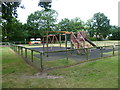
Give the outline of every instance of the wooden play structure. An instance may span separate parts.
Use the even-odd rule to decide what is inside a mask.
[[[86,41],[91,45],[94,47],[96,47],[96,45],[89,40],[85,31],[81,31],[76,33],[77,32],[73,32],[59,31],[50,31],[46,33],[49,33],[45,36],[44,36],[42,40],[43,47],[44,49],[45,45],[44,47],[45,43],[48,49],[48,45],[49,43],[52,44],[55,42],[55,39],[58,44],[59,42],[59,47],[61,47],[61,36],[64,36],[65,46],[66,49],[69,49],[67,48],[72,49],[77,48],[75,49],[84,48],[82,49],[87,48],[88,48],[88,45],[85,44]],[[69,40],[71,44],[71,47],[68,47],[67,42],[68,42],[68,38],[67,35],[71,35],[70,36]],[[80,53],[80,51],[77,52]]]

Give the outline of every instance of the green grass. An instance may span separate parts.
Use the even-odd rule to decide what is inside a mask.
[[[70,60],[69,58],[68,62],[66,59],[58,59],[60,60],[47,61],[46,61],[43,63],[45,68],[50,68],[55,67],[64,66],[74,64],[77,62],[74,60]]]
[[[108,41],[92,41],[95,45],[100,46],[110,46],[116,44],[114,45],[118,45],[118,41],[106,40]],[[44,47],[41,45],[31,45],[31,46],[27,44],[24,45],[24,46],[29,48],[40,47]],[[50,46],[54,47],[58,46],[59,47],[61,45],[57,44],[49,44],[49,47],[52,47]],[[65,43],[62,43],[61,46],[64,47],[65,47]],[[68,45],[69,48],[71,46],[69,42]],[[86,46],[88,44],[89,45],[88,41],[87,43],[86,41]],[[46,45],[45,46],[46,48]],[[92,47],[92,46],[91,45],[91,47]]]
[[[118,86],[118,56],[111,57],[98,60],[99,61],[94,61],[81,64],[67,68],[62,69],[58,69],[47,73],[47,75],[58,76],[62,76],[63,78],[52,79],[42,78],[36,78],[38,77],[32,78],[28,76],[32,76],[37,73],[38,73],[35,69],[26,64],[25,63],[22,59],[18,56],[10,49],[6,47],[4,47],[2,51],[3,55],[2,64],[3,70],[2,77],[3,81],[2,79],[3,88],[117,88]],[[60,63],[61,63],[61,61],[57,61]],[[64,64],[66,64],[65,62]]]
[[[113,55],[113,51],[109,52],[106,53],[106,52],[103,54],[109,55]],[[120,51],[114,51],[114,55],[118,55],[118,52]]]
[[[3,77],[10,74],[25,74],[23,73],[27,74],[31,74],[35,72],[36,72],[36,70],[25,63],[22,58],[21,58],[14,52],[9,48],[7,47],[3,47],[2,50],[2,68],[3,70],[2,71]],[[33,70],[33,72],[30,71]]]

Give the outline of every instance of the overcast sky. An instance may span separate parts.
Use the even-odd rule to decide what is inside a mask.
[[[104,13],[108,18],[109,20],[110,18],[110,24],[113,25],[118,25],[118,4],[119,0],[51,0],[53,1],[52,4],[52,9],[56,10],[58,13],[59,14],[58,19],[59,21],[64,18],[68,18],[71,19],[77,17],[81,18],[81,20],[83,20],[85,22],[92,17],[93,17],[94,14],[98,12]],[[21,2],[25,7],[25,9],[18,8],[18,18],[21,22],[26,23],[27,18],[30,14],[35,12],[35,11],[43,9],[40,7],[38,7],[38,0],[22,0],[22,2]]]

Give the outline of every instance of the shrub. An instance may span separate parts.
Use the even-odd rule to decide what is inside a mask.
[[[93,37],[89,37],[88,39],[90,39],[92,41],[97,41],[97,38]]]

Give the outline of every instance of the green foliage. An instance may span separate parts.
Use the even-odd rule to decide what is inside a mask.
[[[2,5],[2,22],[1,21],[0,23],[2,23],[3,34],[3,38],[2,36],[4,42],[5,41],[14,40],[12,39],[17,37],[18,34],[17,33],[21,34],[19,31],[20,27],[21,29],[21,24],[19,27],[20,22],[18,25],[18,21],[15,20],[15,17],[16,19],[18,15],[17,12],[17,8],[20,7],[24,8],[22,5],[21,7],[19,2],[3,2]],[[15,35],[16,37],[14,37]],[[21,38],[20,36],[19,38]]]
[[[105,39],[109,34],[110,32],[109,28],[110,30],[110,25],[109,24],[110,20],[106,17],[108,16],[106,16],[102,13],[98,12],[100,13],[95,13],[92,19],[88,20],[87,24],[88,24],[89,28],[88,32],[89,30],[90,36],[91,36],[95,35],[98,39],[99,40]]]
[[[111,36],[109,36],[109,39],[112,40],[120,40],[120,27],[115,26],[111,26]]]
[[[43,9],[44,7],[46,11],[47,9],[47,11],[50,10],[51,6],[51,4],[52,0],[46,0],[48,1],[44,0],[40,0],[38,4],[39,7],[40,5]]]
[[[97,38],[93,37],[89,37],[90,40],[93,41],[97,41]]]
[[[4,19],[8,21],[8,22],[12,22],[11,21],[13,17],[17,17],[18,16],[17,11],[17,7],[19,7],[20,3],[18,2],[3,2],[2,5],[2,19]]]
[[[83,25],[84,23],[81,19],[76,17],[76,18],[70,20],[67,18],[62,19],[58,24],[58,30],[61,31],[70,31],[71,33],[71,31],[75,32],[80,31],[85,27]]]
[[[6,36],[9,37],[9,41],[14,41],[23,40],[28,36],[27,32],[24,28],[24,24],[23,26],[22,23],[19,22],[16,18],[12,18],[11,23],[9,23],[3,22],[3,24],[2,29],[3,29],[2,33],[3,37],[3,41],[6,41],[6,37],[5,39]],[[10,28],[8,30],[5,28]]]
[[[55,23],[57,20],[58,13],[54,10],[44,11],[46,10],[40,10],[42,11],[37,11],[34,13],[28,16],[27,23],[30,37],[31,36],[41,36],[39,35],[43,36],[45,34],[42,32],[47,31],[54,31],[55,27]]]
[[[91,22],[92,24],[92,19],[89,19],[86,24],[86,30],[88,31],[89,37],[93,37],[95,34],[95,30],[93,28]]]

